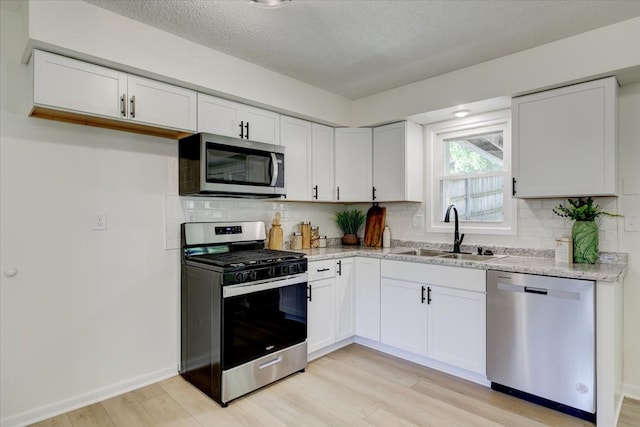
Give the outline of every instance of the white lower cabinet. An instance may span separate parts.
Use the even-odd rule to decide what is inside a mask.
[[[481,292],[471,292],[452,288],[430,285],[427,289],[430,300],[428,306],[427,331],[427,357],[484,375],[486,370],[486,329],[485,325],[486,313],[486,294]]]
[[[355,272],[355,258],[334,259],[308,262],[308,296],[307,343],[309,354],[316,352],[336,343],[355,335],[355,290],[354,286]]]
[[[335,340],[337,342],[354,336],[356,331],[355,320],[355,258],[345,258],[337,261],[337,268],[335,280],[336,326]]]
[[[380,276],[380,260],[373,258],[357,257],[355,263],[356,322],[356,335],[365,338],[376,341],[380,341],[380,308],[381,299]]]
[[[427,357],[427,307],[423,299],[426,289],[423,284],[386,278],[381,278],[381,342],[390,346]]]
[[[319,280],[308,283],[308,311],[307,338],[308,354],[330,345],[335,342],[335,299],[334,295],[335,279],[333,278]]]
[[[387,260],[381,260],[381,343],[478,374],[485,375],[486,345],[486,271],[465,268]]]

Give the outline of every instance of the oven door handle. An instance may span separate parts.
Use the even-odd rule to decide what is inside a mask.
[[[303,274],[292,275],[280,280],[273,280],[269,279],[265,280],[239,284],[226,286],[223,287],[223,298],[227,298],[246,294],[288,286],[290,285],[303,284],[307,282],[307,273],[301,273]]]

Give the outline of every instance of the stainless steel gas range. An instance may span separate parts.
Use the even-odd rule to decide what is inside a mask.
[[[232,400],[268,384],[306,368],[307,360],[307,258],[301,253],[264,249],[266,235],[264,222],[251,222],[209,223],[186,223],[181,225],[182,251],[181,288],[181,362],[180,375],[224,407]]]

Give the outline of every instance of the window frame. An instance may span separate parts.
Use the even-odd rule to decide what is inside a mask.
[[[444,174],[444,153],[443,140],[462,135],[482,133],[490,128],[503,130],[503,157],[504,171],[500,173],[490,173],[504,176],[503,184],[504,216],[502,221],[460,221],[461,232],[468,234],[503,235],[517,235],[517,199],[512,197],[511,132],[511,110],[507,109],[428,125],[424,126],[428,170],[425,181],[428,192],[426,199],[430,202],[425,206],[427,221],[427,232],[442,233],[448,233],[453,231],[453,222],[445,223],[440,212],[442,204],[440,187]],[[470,175],[455,175],[459,177],[474,176]],[[451,175],[446,178],[451,179]]]

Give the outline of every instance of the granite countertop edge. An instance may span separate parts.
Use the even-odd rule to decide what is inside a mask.
[[[504,255],[485,261],[462,260],[402,254],[395,253],[401,251],[406,251],[408,247],[378,248],[355,246],[353,247],[332,247],[317,249],[302,250],[311,262],[339,258],[360,256],[374,258],[412,262],[435,265],[451,266],[487,270],[495,270],[579,279],[592,280],[603,282],[620,282],[626,273],[627,269],[626,257],[614,257],[615,262],[599,262],[595,264],[562,264],[556,263],[554,258],[534,256],[510,255]]]

